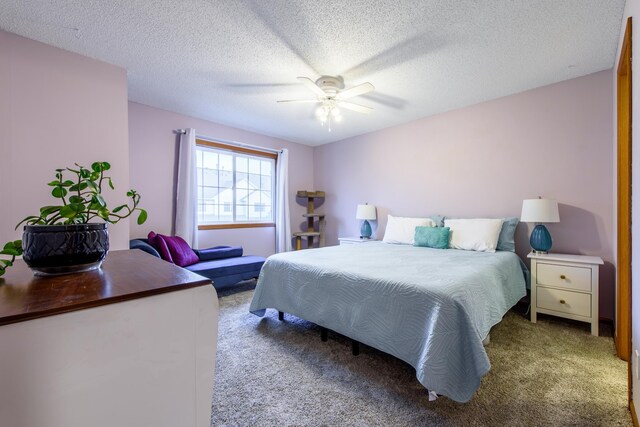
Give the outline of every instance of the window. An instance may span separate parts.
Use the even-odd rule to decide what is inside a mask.
[[[276,154],[197,139],[197,153],[198,223],[200,228],[215,228],[241,226],[273,226],[274,219]]]

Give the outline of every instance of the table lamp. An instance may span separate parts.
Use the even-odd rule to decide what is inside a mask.
[[[368,221],[376,219],[376,210],[375,206],[366,204],[361,204],[357,206],[356,219],[360,220],[364,220],[361,227],[360,237],[364,239],[371,239],[372,230],[371,226]]]
[[[552,245],[552,239],[550,233],[542,223],[556,223],[560,221],[557,201],[549,199],[537,198],[539,199],[527,199],[523,201],[521,217],[521,222],[530,222],[537,223],[530,237],[530,244],[535,253],[542,254],[546,254]]]

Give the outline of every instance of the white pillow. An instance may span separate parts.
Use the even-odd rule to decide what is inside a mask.
[[[434,221],[429,218],[418,218],[396,217],[388,214],[388,218],[385,233],[382,242],[400,244],[407,244],[414,245],[415,231],[417,226],[426,226],[433,227],[436,225]]]
[[[491,252],[495,252],[498,240],[504,219],[445,219],[444,226],[450,228],[450,248],[468,250]]]

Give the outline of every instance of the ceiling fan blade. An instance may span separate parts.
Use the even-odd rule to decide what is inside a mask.
[[[361,113],[367,114],[374,110],[372,108],[364,106],[363,106],[349,102],[342,101],[338,103],[338,107],[343,107],[347,109]]]
[[[322,101],[318,100],[279,100],[276,102],[283,103],[318,103]]]
[[[340,100],[341,99],[346,99],[365,94],[374,90],[375,88],[371,83],[367,82],[356,86],[351,88],[344,91],[339,92],[336,98]]]
[[[298,80],[311,90],[319,97],[326,97],[326,93],[319,87],[310,79],[306,77],[297,77]]]

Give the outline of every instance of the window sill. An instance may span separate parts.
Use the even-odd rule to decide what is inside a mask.
[[[208,224],[198,225],[198,230],[207,230],[226,229],[249,228],[256,228],[275,227],[275,223],[228,223],[224,224]]]

